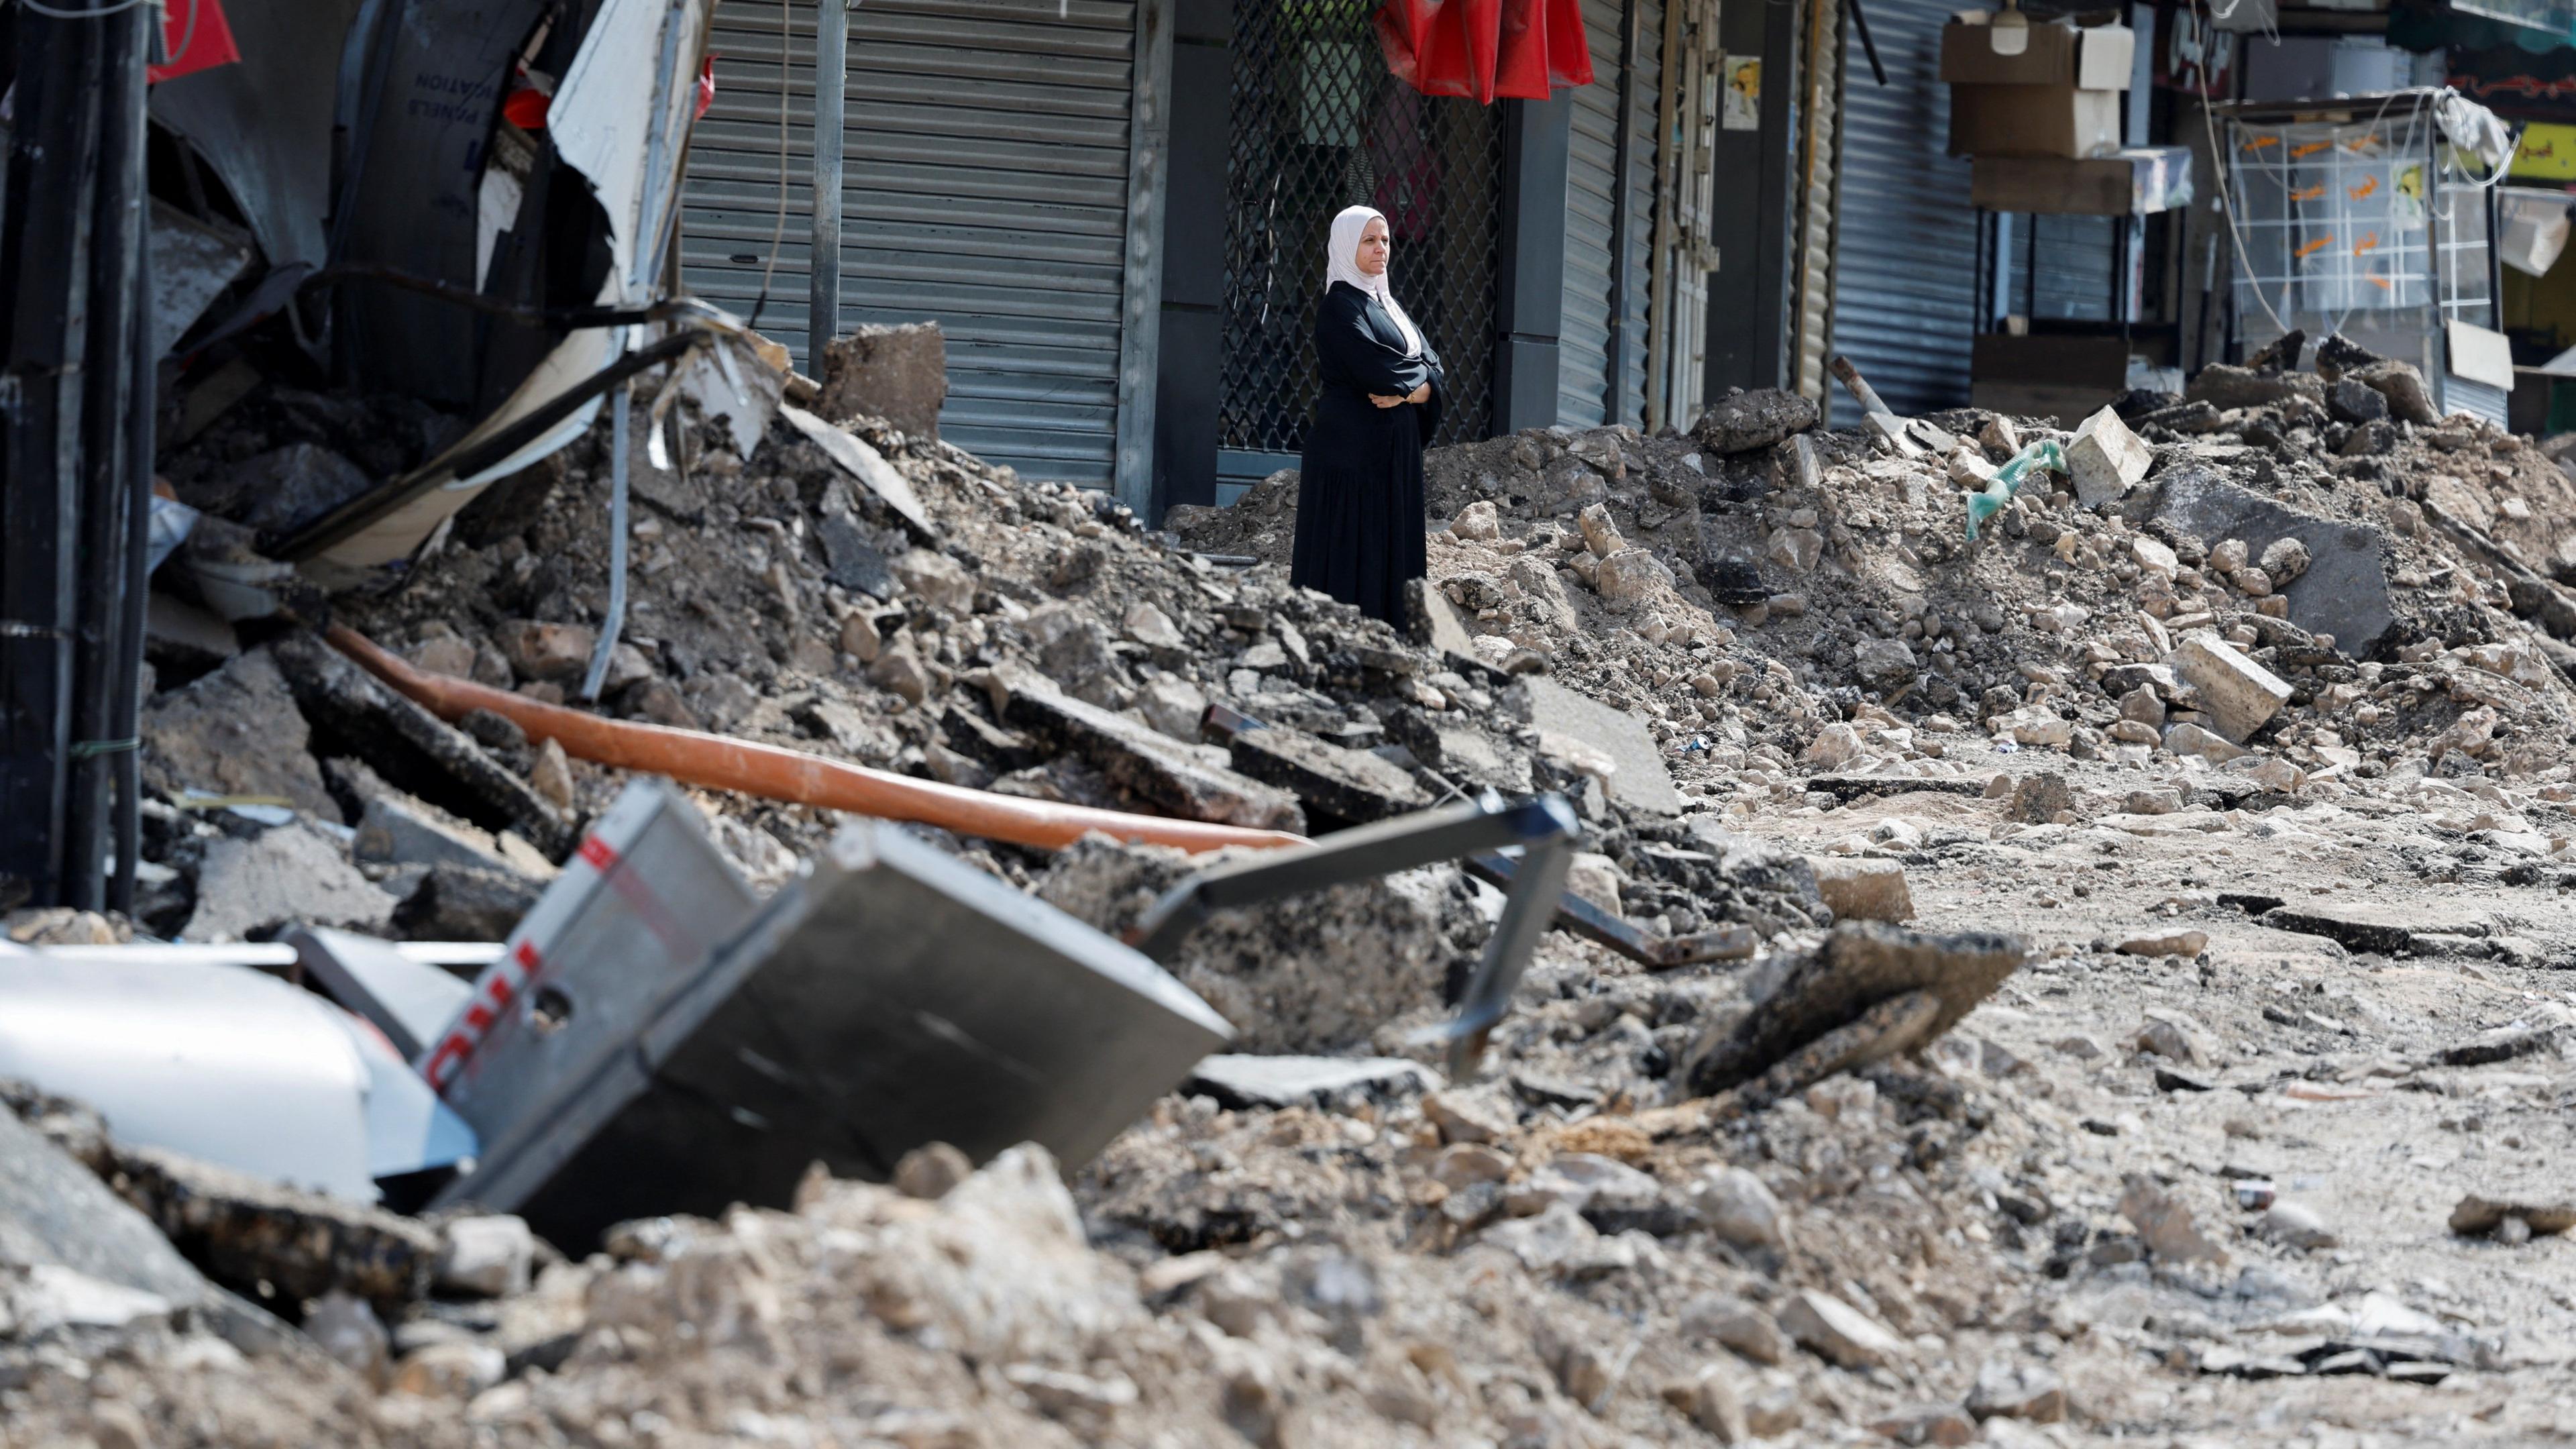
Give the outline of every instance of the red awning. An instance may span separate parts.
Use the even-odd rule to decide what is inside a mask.
[[[1487,105],[1500,96],[1546,100],[1552,88],[1590,84],[1594,77],[1578,0],[1384,0],[1373,21],[1392,74],[1424,94],[1468,97]]]

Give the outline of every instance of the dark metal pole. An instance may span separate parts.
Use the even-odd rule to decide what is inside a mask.
[[[1630,167],[1637,119],[1633,104],[1634,77],[1640,64],[1641,10],[1638,0],[1625,0],[1621,17],[1621,45],[1618,63],[1618,116],[1613,163],[1610,267],[1611,288],[1608,308],[1604,416],[1613,425],[1624,420],[1628,304],[1631,285],[1628,241],[1632,218]]]
[[[105,862],[112,829],[110,784],[117,773],[115,756],[136,750],[134,737],[117,729],[119,699],[134,692],[132,681],[119,682],[120,668],[132,668],[124,630],[131,533],[127,521],[138,478],[148,490],[150,457],[136,452],[134,416],[149,411],[149,392],[137,397],[134,353],[149,347],[140,264],[145,247],[145,66],[155,9],[131,5],[85,22],[100,33],[102,82],[93,101],[100,114],[98,160],[91,218],[89,310],[83,388],[83,443],[77,631],[61,900],[87,910],[107,906]]]
[[[825,346],[839,335],[840,275],[848,13],[857,0],[822,0],[818,7],[813,138],[809,335],[806,367],[812,376],[822,376]]]
[[[131,114],[136,124],[137,241],[132,296],[137,299],[127,442],[129,469],[127,474],[122,607],[118,626],[117,665],[107,733],[115,739],[139,739],[148,588],[151,515],[156,458],[159,359],[153,346],[147,299],[154,295],[149,239],[146,103],[149,89],[139,66]],[[114,853],[117,867],[108,887],[108,907],[129,916],[133,911],[140,844],[140,747],[114,753]],[[152,51],[159,34],[156,10],[145,10],[138,16],[143,48]]]
[[[52,18],[22,7],[17,15],[18,64],[4,231],[0,231],[0,472],[9,482],[0,503],[0,823],[0,877],[14,878],[38,904],[60,900],[72,701],[79,491],[83,475],[81,397],[89,285],[86,257],[97,164],[104,36],[97,20]]]

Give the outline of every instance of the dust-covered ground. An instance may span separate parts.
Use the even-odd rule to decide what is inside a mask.
[[[1402,634],[1284,583],[1294,478],[1153,538],[1109,507],[853,419],[922,494],[926,537],[785,433],[640,486],[638,606],[607,710],[1045,798],[1219,816],[1315,806],[1240,778],[1197,721],[1216,702],[1392,765],[1421,802],[1479,786],[1565,793],[1585,824],[1576,888],[1653,936],[1746,925],[1755,955],[1659,972],[1562,932],[1546,937],[1474,1080],[1446,1082],[1413,1037],[1481,946],[1495,898],[1446,868],[1216,923],[1174,967],[1261,1051],[1410,1057],[1369,1084],[1265,1106],[1189,1085],[1070,1173],[1028,1148],[980,1167],[927,1151],[887,1186],[813,1179],[790,1206],[640,1223],[537,1259],[525,1289],[267,1306],[309,1332],[262,1340],[186,1304],[63,1311],[59,1282],[17,1269],[0,1296],[0,1444],[1572,1446],[1722,1442],[2241,1445],[2535,1444],[2576,1437],[2576,1188],[2571,1188],[2571,693],[2559,665],[2576,488],[2539,445],[2460,420],[2406,419],[2404,389],[2230,369],[2189,398],[2131,400],[2153,467],[2096,507],[2046,478],[1966,541],[1959,462],[1814,430],[1778,401],[1730,402],[1691,435],[1529,433],[1434,456],[1433,618]],[[597,458],[585,452],[484,509],[394,588],[341,601],[342,615],[425,666],[560,697],[574,651],[529,626],[595,627],[606,580]],[[171,812],[159,920],[192,920],[217,855],[268,838],[182,792],[310,789],[303,814],[358,825],[364,745],[317,728],[255,779],[190,746],[216,704],[292,693],[228,661],[156,699]],[[1789,1054],[1815,1072],[1711,1084],[1705,1065],[1816,1001],[1841,951],[2019,962],[1952,1030],[1885,1059]],[[1112,929],[1188,867],[1169,855],[1091,841],[1060,857],[938,836],[966,860]],[[703,794],[729,852],[775,880],[834,823],[822,812]],[[1641,720],[1676,791],[1657,805],[1637,763],[1532,702],[1542,677]],[[475,738],[576,822],[619,782],[485,724]],[[2206,644],[2279,685],[2252,728],[2178,662]],[[1068,742],[1016,703],[1055,690],[1118,715],[1136,737]],[[1947,417],[1989,471],[2024,440],[1982,414]],[[403,864],[350,859],[398,933]]]

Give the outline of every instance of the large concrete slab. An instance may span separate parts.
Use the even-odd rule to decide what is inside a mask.
[[[1518,687],[1526,703],[1527,721],[1537,729],[1567,735],[1603,753],[1615,766],[1606,788],[1611,797],[1631,807],[1659,814],[1679,815],[1682,800],[1646,723],[1637,717],[1582,695],[1549,679],[1534,676],[1523,679]]]
[[[2290,620],[2306,631],[2333,635],[2338,650],[2356,657],[2367,657],[2396,625],[2385,565],[2386,540],[2377,528],[2301,513],[2229,483],[2207,468],[2185,467],[2167,473],[2156,490],[2147,515],[2210,546],[2232,537],[2245,540],[2250,557],[2258,558],[2277,538],[2297,537],[2308,547],[2312,559],[2306,571],[2280,591],[2288,603]]]

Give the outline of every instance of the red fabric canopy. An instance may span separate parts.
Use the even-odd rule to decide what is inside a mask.
[[[1470,97],[1485,105],[1502,96],[1546,100],[1552,87],[1587,85],[1595,79],[1578,0],[1386,0],[1373,18],[1391,73],[1423,94]]]

